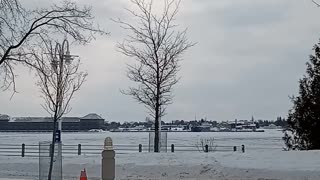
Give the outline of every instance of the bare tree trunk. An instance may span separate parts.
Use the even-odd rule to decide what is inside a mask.
[[[157,61],[156,62],[156,96],[155,117],[155,131],[154,148],[154,152],[159,152],[159,126],[160,112],[159,114],[160,105],[159,100],[160,102],[160,77],[159,72],[160,74],[158,55],[156,50],[154,50],[154,54]],[[154,46],[155,48],[155,45]],[[160,130],[161,132],[161,129]]]
[[[160,139],[159,134],[159,107],[157,111],[156,109],[155,124],[155,130],[154,145],[154,152],[159,152],[159,137]]]
[[[55,135],[57,127],[56,128],[58,117],[58,110],[61,110],[62,100],[61,98],[63,93],[62,90],[63,90],[62,86],[63,80],[63,58],[61,55],[60,60],[60,66],[59,70],[61,71],[57,74],[58,83],[57,81],[57,91],[55,112],[54,116],[54,120],[53,133],[51,150],[50,157],[50,166],[48,176],[48,180],[51,180],[52,175],[53,163],[54,151],[55,147],[56,135]]]
[[[55,134],[56,130],[57,119],[57,115],[55,114],[53,121],[54,125],[53,123],[53,131],[52,142],[50,146],[50,163],[48,175],[48,180],[51,180],[52,176],[53,164],[53,160],[55,148],[55,144],[56,138]]]

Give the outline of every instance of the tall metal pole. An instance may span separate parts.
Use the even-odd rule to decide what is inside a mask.
[[[59,82],[62,83],[63,79],[63,77],[64,63],[69,64],[72,59],[71,54],[70,56],[69,43],[66,38],[61,45],[59,56],[60,54],[60,77]],[[62,105],[62,99],[63,89],[64,88],[60,87],[60,105]],[[61,133],[62,131],[62,119],[60,119],[58,128]]]
[[[52,144],[50,150],[51,150],[50,157],[50,164],[48,176],[48,180],[51,180],[52,173],[53,167],[53,160],[55,148],[55,144],[57,143],[58,147],[57,146],[58,149],[56,158],[55,163],[57,167],[55,167],[56,171],[57,169],[59,173],[60,179],[62,179],[62,146],[61,140],[62,122],[62,118],[61,120],[62,113],[61,111],[63,103],[64,84],[63,81],[64,61],[67,61],[64,63],[69,64],[72,59],[73,59],[70,54],[68,41],[65,39],[62,44],[56,43],[54,54],[50,54],[52,55],[52,67],[56,75],[57,80],[56,85],[56,100],[55,98],[56,103],[55,105],[57,109],[55,109],[54,122],[54,126]],[[58,121],[58,131],[56,128],[56,124]],[[66,54],[65,51],[65,47],[66,49]],[[57,138],[58,135],[58,140]]]
[[[70,54],[69,46],[69,42],[65,39],[62,44],[62,45],[58,43],[56,44],[55,53],[55,58],[58,54],[59,59],[60,60],[55,63],[59,63],[59,70],[57,80],[58,80],[57,87],[58,87],[57,92],[57,97],[59,108],[61,108],[63,99],[62,101],[63,87],[62,88],[63,81],[63,77],[64,63],[69,64],[72,59],[73,59]],[[58,129],[60,132],[61,133],[62,131],[62,120],[61,117],[58,121]],[[61,138],[61,134],[60,135]]]
[[[61,108],[62,104],[62,96],[63,90],[62,86],[63,82],[62,83],[63,79],[63,69],[64,63],[63,65],[64,59],[63,60],[64,52],[64,43],[63,43],[60,50],[59,54],[60,58],[60,70],[58,82],[59,86],[59,108]],[[58,129],[60,132],[60,137],[61,139],[62,125],[62,119],[60,118],[58,122]]]
[[[237,119],[235,119],[235,130],[237,133]]]

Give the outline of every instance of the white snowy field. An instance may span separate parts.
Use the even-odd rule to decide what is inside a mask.
[[[209,152],[211,153],[191,152],[161,153],[157,154],[144,152],[142,153],[134,152],[116,155],[116,173],[117,179],[215,179],[219,180],[226,179],[238,180],[242,179],[257,180],[271,180],[312,179],[316,180],[320,179],[320,151],[312,151],[300,152],[294,151],[288,152],[282,151],[283,143],[281,139],[282,135],[282,131],[272,130],[267,130],[263,133],[244,133],[246,132],[232,133],[223,132],[217,133],[168,133],[168,144],[195,146],[200,138],[207,138],[214,137],[217,145],[239,146],[243,144],[246,146],[246,152]],[[105,137],[109,136],[113,138],[114,144],[129,144],[133,145],[144,144],[148,144],[148,133],[64,133],[62,139],[64,144],[80,144],[102,145]],[[19,179],[38,179],[38,158],[0,156],[0,178]],[[101,157],[98,155],[84,155],[78,156],[66,156],[63,160],[63,169],[64,179],[79,179],[80,171],[84,168],[86,168],[89,179],[100,179],[101,170]],[[38,134],[36,133],[0,133],[0,144],[36,144],[40,141],[50,140],[51,134],[47,133]]]

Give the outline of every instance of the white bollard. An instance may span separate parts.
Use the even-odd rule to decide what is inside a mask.
[[[112,139],[109,137],[108,136],[105,140],[104,145],[104,149],[102,152],[102,180],[114,180],[115,178],[115,151],[113,150],[113,146]]]

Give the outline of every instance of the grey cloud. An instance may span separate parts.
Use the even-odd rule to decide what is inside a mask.
[[[239,1],[236,3],[232,4],[232,6],[226,7],[222,9],[217,10],[215,14],[215,19],[225,27],[229,27],[232,29],[240,28],[249,29],[255,26],[262,26],[270,24],[281,23],[286,21],[288,17],[287,15],[287,11],[283,10],[288,8],[288,5],[284,1],[275,3],[274,1]]]
[[[320,27],[315,19],[320,16],[320,9],[316,8],[311,2],[298,0],[268,0],[263,1],[251,0],[229,0],[223,1],[201,0],[184,0],[177,21],[181,29],[188,26],[188,35],[190,40],[199,43],[185,54],[180,74],[182,78],[180,82],[174,89],[174,103],[168,107],[167,117],[162,118],[168,121],[174,119],[194,119],[195,115],[215,120],[225,120],[237,118],[250,118],[252,114],[257,118],[271,119],[280,115],[285,116],[291,105],[288,96],[297,93],[297,82],[304,72],[305,64],[311,51],[313,44],[317,42],[319,37]],[[102,115],[109,120],[127,121],[134,120],[143,120],[147,115],[144,108],[129,97],[121,94],[118,89],[124,89],[133,84],[125,76],[125,63],[131,60],[117,52],[115,46],[117,41],[121,41],[126,34],[118,25],[109,19],[118,17],[129,19],[122,8],[130,6],[128,1],[108,0],[104,1],[98,0],[90,1],[80,0],[80,4],[88,3],[92,5],[96,17],[100,25],[111,32],[110,37],[99,37],[96,41],[85,47],[72,47],[72,51],[81,56],[83,67],[89,74],[88,80],[72,102],[73,109],[70,115],[82,115],[92,111]],[[3,112],[12,115],[43,115],[47,114],[40,107],[41,100],[36,87],[25,82],[32,82],[33,75],[27,77],[20,76],[18,83],[20,93],[9,101],[10,92],[0,93],[0,106]],[[26,73],[19,69],[19,74]]]

